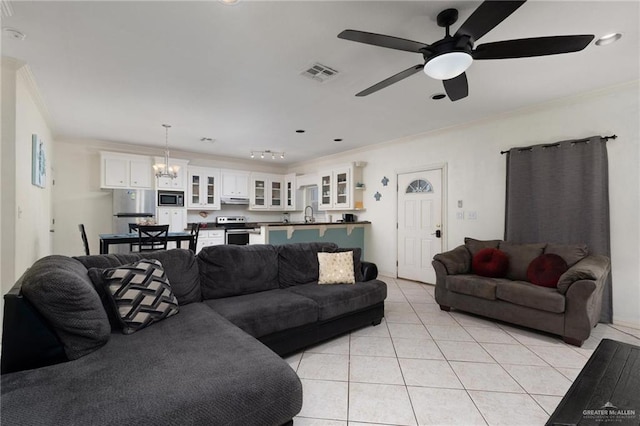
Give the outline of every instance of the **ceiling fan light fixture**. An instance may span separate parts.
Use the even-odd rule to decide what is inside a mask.
[[[469,68],[473,61],[472,57],[468,52],[452,51],[430,58],[426,63],[423,70],[430,77],[439,80],[447,80],[456,77],[464,72]]]

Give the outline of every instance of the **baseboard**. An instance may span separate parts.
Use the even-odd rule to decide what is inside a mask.
[[[635,329],[640,330],[640,324],[632,322],[617,320],[618,319],[613,319],[613,324],[621,326]]]

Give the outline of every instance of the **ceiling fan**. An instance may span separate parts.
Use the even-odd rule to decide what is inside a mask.
[[[510,40],[481,44],[474,47],[475,43],[524,4],[526,1],[484,1],[461,26],[454,35],[450,35],[450,27],[458,20],[458,10],[448,8],[437,15],[437,25],[446,29],[446,36],[430,45],[423,43],[390,36],[348,29],[341,32],[339,38],[388,48],[423,54],[424,64],[415,65],[388,78],[356,94],[357,97],[366,96],[404,79],[422,70],[431,77],[443,81],[445,91],[452,102],[468,96],[468,84],[465,72],[474,60],[521,58],[576,52],[585,48],[593,39],[595,35],[576,35],[541,37]]]

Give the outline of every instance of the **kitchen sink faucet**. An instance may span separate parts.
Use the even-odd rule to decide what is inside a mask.
[[[315,219],[313,215],[313,210],[312,206],[309,205],[305,207],[305,211],[304,222],[307,223],[314,223],[315,221]],[[309,217],[307,214],[307,209],[309,209],[311,210],[311,214]]]

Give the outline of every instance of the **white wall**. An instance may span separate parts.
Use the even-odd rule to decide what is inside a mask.
[[[0,274],[2,294],[6,293],[13,285],[16,279],[36,260],[51,253],[50,223],[51,199],[51,152],[53,145],[53,136],[48,124],[48,114],[40,98],[28,67],[10,58],[2,58],[2,139],[1,152],[2,176],[1,213]],[[47,155],[47,183],[44,189],[31,185],[32,159],[32,134],[37,134],[45,143]]]
[[[84,251],[77,224],[84,223],[92,254],[99,254],[99,245],[98,234],[112,232],[112,190],[100,189],[100,151],[120,152],[154,156],[163,156],[163,151],[153,148],[95,140],[57,140],[54,152],[55,168],[54,172],[56,183],[53,194],[53,216],[55,220],[55,233],[53,239],[53,250],[55,254],[71,255],[82,255]],[[170,157],[189,160],[192,165],[264,172],[284,173],[283,169],[265,162],[218,157],[204,154],[190,153],[172,149]],[[247,212],[246,207],[234,206],[225,206],[221,211],[211,212],[208,218],[202,218],[195,212],[189,212],[188,221],[215,221],[216,215],[242,214],[247,215],[252,220],[278,220],[279,214]]]
[[[504,237],[505,171],[506,160],[499,151],[515,147],[597,135],[617,134],[619,139],[608,142],[609,165],[614,322],[640,327],[640,227],[638,218],[640,210],[640,183],[639,86],[637,81],[628,84],[578,97],[560,100],[533,108],[474,123],[433,132],[292,166],[289,171],[311,173],[338,163],[359,160],[368,162],[363,174],[366,186],[365,201],[366,211],[359,214],[359,218],[373,222],[367,237],[366,251],[368,260],[375,262],[383,273],[395,276],[397,247],[396,238],[396,175],[403,170],[440,163],[448,164],[448,212],[445,238],[449,249],[461,244],[466,235],[485,240]],[[465,210],[477,211],[477,220],[456,220],[457,200],[463,200]],[[378,203],[372,198],[377,190],[383,195]],[[381,182],[384,175],[391,180],[385,188]]]

